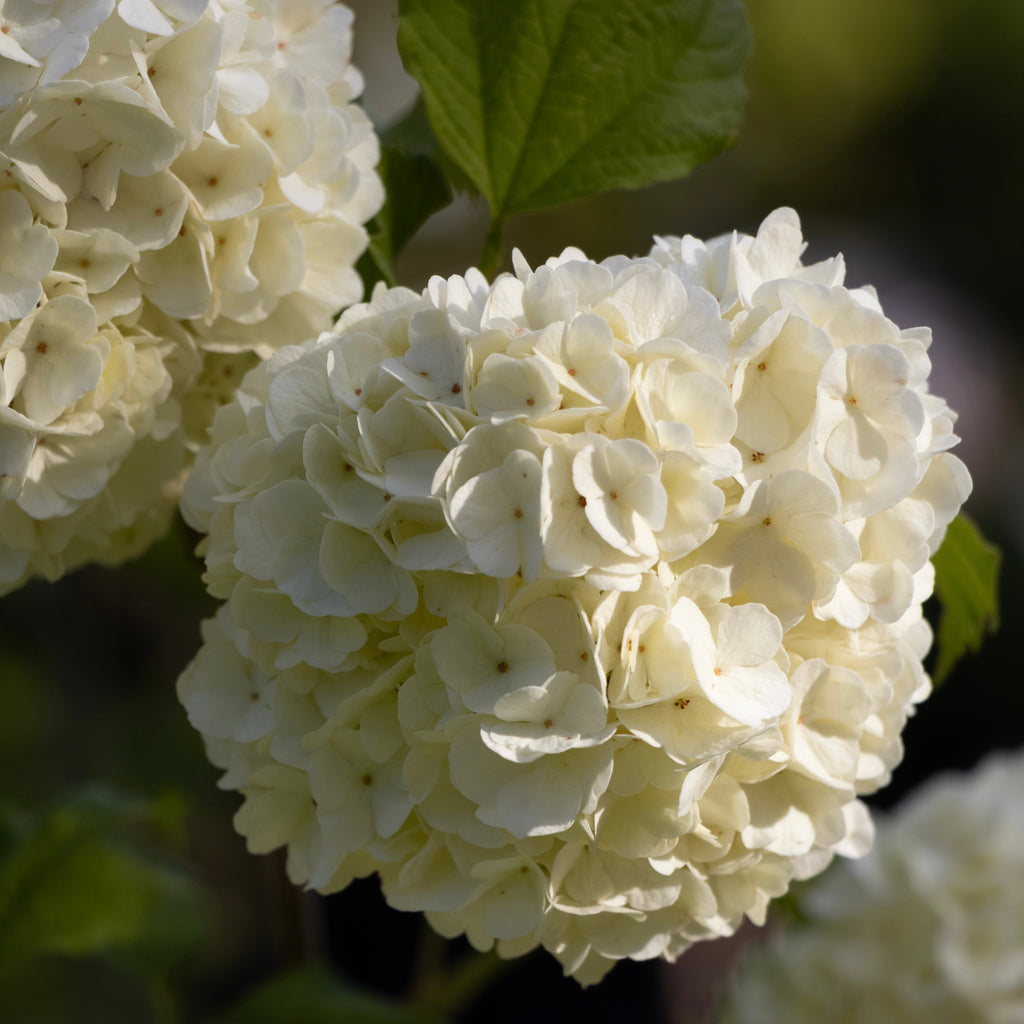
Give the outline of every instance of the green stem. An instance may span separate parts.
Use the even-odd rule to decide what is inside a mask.
[[[167,980],[158,975],[150,975],[148,987],[150,998],[156,1024],[178,1024],[180,1018],[178,1005],[173,989]]]
[[[469,1006],[495,979],[517,962],[501,958],[493,951],[483,954],[474,951],[463,956],[453,967],[444,983],[443,1004],[440,1009],[454,1016]]]
[[[504,246],[504,235],[505,221],[500,216],[491,220],[485,240],[479,266],[482,273],[491,281],[500,269],[505,257]]]
[[[446,966],[447,942],[425,924],[420,942],[416,965],[410,987],[409,1000],[413,1005],[454,1017],[465,1011],[496,977],[516,964],[516,960],[503,960],[493,951],[486,953],[470,952],[463,955],[450,967]]]
[[[447,942],[431,928],[424,919],[421,923],[421,930],[413,973],[409,987],[409,1001],[418,1006],[435,1006],[444,972],[444,962]]]

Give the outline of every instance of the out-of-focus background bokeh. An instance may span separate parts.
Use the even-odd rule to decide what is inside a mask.
[[[986,750],[1024,743],[1024,705],[1015,640],[1024,628],[1021,564],[1024,553],[1024,452],[1022,239],[1024,235],[1024,3],[1002,0],[749,0],[756,49],[748,73],[750,105],[737,147],[682,182],[606,197],[512,221],[508,238],[535,264],[573,244],[594,258],[646,252],[654,234],[715,235],[735,228],[751,232],[775,206],[795,206],[803,221],[809,261],[844,252],[850,285],[875,284],[886,312],[899,325],[933,327],[933,386],[959,413],[960,449],[976,483],[967,510],[1003,548],[1002,632],[923,705],[905,733],[906,759],[874,806],[886,807],[937,770],[971,767]],[[16,977],[0,972],[0,1019],[22,1024],[139,1023],[210,1021],[251,985],[293,962],[320,957],[366,988],[400,995],[408,983],[423,925],[417,918],[388,910],[371,879],[325,900],[294,893],[284,880],[280,857],[249,857],[230,824],[238,798],[222,792],[174,695],[174,680],[198,647],[198,620],[211,613],[190,548],[195,540],[182,527],[140,562],[119,570],[86,569],[53,586],[36,582],[0,602],[0,762],[6,801],[30,811],[91,780],[157,801],[164,826],[151,838],[169,864],[195,880],[180,896],[192,937],[159,991],[128,961],[52,957]],[[582,993],[543,957],[515,966],[469,1013],[466,1020],[554,1022],[570,1008],[596,1023],[626,1014],[652,1024],[697,1024],[708,1019],[707,995],[727,973],[730,948],[716,944],[687,955],[675,966],[623,963],[600,988]],[[381,128],[399,118],[415,99],[415,84],[403,74],[395,47],[396,15],[392,0],[348,0],[356,13],[356,62],[366,77],[365,107]],[[464,197],[427,223],[398,264],[402,283],[419,288],[431,274],[459,273],[478,259],[487,222],[483,204]]]

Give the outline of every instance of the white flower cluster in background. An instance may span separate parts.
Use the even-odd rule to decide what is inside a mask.
[[[425,912],[435,929],[511,957],[541,943],[582,983],[597,981],[619,957],[672,959],[696,940],[731,933],[745,915],[757,921],[793,879],[818,873],[836,852],[859,855],[870,846],[871,822],[858,796],[883,786],[901,755],[900,729],[930,685],[920,662],[932,638],[920,610],[933,585],[930,557],[970,489],[968,473],[952,454],[954,414],[927,389],[929,331],[895,327],[869,289],[847,290],[840,257],[804,268],[797,215],[780,209],[752,236],[660,241],[649,258],[591,261],[572,248],[533,271],[517,253],[515,275],[434,278],[423,294],[380,287],[317,341],[281,350],[247,376],[235,401],[221,409],[184,493],[185,516],[206,534],[207,585],[224,603],[178,690],[227,786],[245,795],[235,823],[256,853],[287,844],[291,879],[327,893],[376,870],[392,906]]]
[[[994,754],[970,773],[945,776],[928,784],[879,826],[875,849],[862,861],[837,865],[800,896],[806,919],[773,936],[737,976],[722,1012],[722,1024],[768,1024],[782,1019],[791,1024],[813,1024],[826,1020],[844,1024],[919,1024],[1018,1024],[1024,1016],[1024,752]]]
[[[350,64],[351,11],[325,0],[0,0],[0,593],[36,573],[52,578],[87,560],[114,562],[130,556],[163,531],[176,504],[190,441],[203,439],[215,409],[259,355],[319,333],[341,307],[361,297],[362,287],[353,265],[368,241],[362,225],[379,209],[378,142],[366,117],[352,102],[362,82]]]

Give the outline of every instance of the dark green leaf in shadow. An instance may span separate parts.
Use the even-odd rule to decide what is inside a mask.
[[[281,975],[251,992],[233,1009],[217,1020],[216,1024],[342,1024],[442,1024],[444,1018],[432,1012],[388,1000],[382,997],[351,988],[326,969],[314,967],[303,967]]]
[[[407,69],[420,82],[433,129],[448,156],[459,165],[488,201],[495,223],[513,214],[554,206],[614,188],[637,187],[682,176],[735,141],[745,96],[741,73],[750,46],[744,10],[739,0],[631,0],[627,3],[585,0],[400,0],[399,46]]]
[[[117,952],[128,962],[148,969],[178,958],[194,947],[205,922],[198,888],[186,874],[129,840],[126,833],[149,819],[147,802],[94,791],[71,798],[52,810],[20,825],[0,863],[0,964],[9,969],[26,960],[49,954],[79,956]]]
[[[937,635],[938,654],[933,672],[934,681],[937,685],[946,679],[957,662],[966,654],[978,650],[985,636],[996,631],[999,619],[998,602],[999,573],[1001,558],[998,548],[986,541],[972,521],[961,514],[950,525],[942,545],[933,558],[936,574],[935,591],[941,606]]]
[[[391,128],[385,135],[378,171],[382,179],[387,199],[383,208],[368,226],[371,242],[357,266],[368,296],[376,281],[383,280],[390,286],[396,284],[394,263],[405,246],[431,215],[449,204],[453,195],[452,188],[437,160],[437,146],[421,104],[417,104],[406,118]]]

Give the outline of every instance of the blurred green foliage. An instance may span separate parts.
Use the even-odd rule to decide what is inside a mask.
[[[442,1024],[443,1018],[430,1011],[379,998],[354,990],[325,968],[314,966],[298,968],[275,978],[246,995],[240,1003],[215,1024],[347,1024]]]

